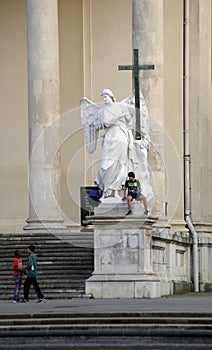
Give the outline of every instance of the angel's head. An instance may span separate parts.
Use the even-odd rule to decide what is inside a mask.
[[[115,98],[111,90],[109,89],[104,89],[101,93],[101,95],[103,99],[106,104],[113,102],[113,103],[115,102]]]

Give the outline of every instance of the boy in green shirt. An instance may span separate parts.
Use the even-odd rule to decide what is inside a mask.
[[[125,215],[132,215],[132,203],[133,199],[140,200],[138,201],[143,201],[145,210],[144,213],[144,215],[148,215],[149,213],[147,200],[145,196],[141,193],[141,186],[139,180],[135,178],[135,176],[134,172],[130,171],[128,174],[129,179],[125,182],[124,191],[123,200],[126,200],[126,191],[127,193],[128,209],[129,209],[127,214]]]
[[[44,296],[40,288],[36,279],[37,273],[37,256],[35,253],[35,247],[32,245],[31,245],[27,248],[29,256],[28,257],[28,263],[24,270],[24,271],[27,275],[26,279],[24,283],[24,300],[23,298],[22,302],[28,302],[29,300],[29,291],[32,284],[39,299],[38,302],[42,302],[44,300]]]

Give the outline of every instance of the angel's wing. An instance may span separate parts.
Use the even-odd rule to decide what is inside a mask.
[[[98,132],[102,127],[101,122],[100,107],[85,97],[83,97],[80,102],[80,112],[82,124],[84,128],[84,132],[86,141],[86,147],[89,154],[91,154],[95,151],[97,143],[98,136]]]

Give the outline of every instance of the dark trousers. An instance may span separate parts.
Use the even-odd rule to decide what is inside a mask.
[[[24,299],[27,300],[29,299],[29,291],[32,284],[33,286],[35,291],[39,299],[42,299],[44,297],[42,293],[40,288],[36,279],[36,277],[31,276],[27,276],[24,283]]]

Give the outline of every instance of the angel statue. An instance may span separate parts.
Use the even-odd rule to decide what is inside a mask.
[[[134,139],[135,121],[135,111],[134,94],[120,102],[117,102],[111,90],[105,88],[101,93],[104,103],[103,105],[97,105],[84,96],[80,102],[80,111],[86,142],[87,151],[91,154],[95,151],[97,143],[99,131],[104,129],[104,134],[102,137],[102,152],[100,165],[96,177],[95,182],[103,192],[103,198],[119,196],[119,193],[124,185],[129,171],[134,171],[137,178],[141,181],[143,192],[146,191],[145,195],[150,198],[152,191],[149,185],[149,175],[147,161],[147,152],[149,141],[148,113],[142,93],[140,98],[141,112],[141,134],[142,136],[140,141]]]

